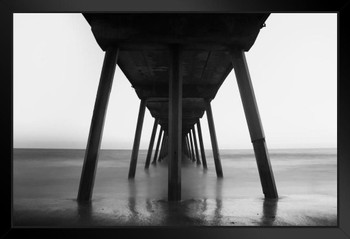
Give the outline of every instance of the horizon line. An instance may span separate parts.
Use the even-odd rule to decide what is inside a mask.
[[[292,147],[288,148],[284,147],[278,148],[280,147],[272,147],[268,148],[268,150],[285,149],[291,149],[289,150],[298,149],[338,149],[338,147],[336,146],[334,147]],[[39,147],[26,147],[28,148],[22,147],[14,147],[11,149],[48,149],[67,150],[86,150],[86,148],[57,148]],[[253,150],[253,147],[249,148],[222,148],[218,150]],[[132,150],[132,148],[102,148],[99,150]],[[148,150],[147,148],[138,149],[147,151]],[[205,148],[205,150],[211,150],[211,148]]]

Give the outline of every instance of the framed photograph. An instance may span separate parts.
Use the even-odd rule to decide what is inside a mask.
[[[316,6],[301,2],[277,4],[215,2],[207,0],[202,3],[154,2],[131,1],[122,3],[76,1],[72,3],[39,0],[27,2],[6,0],[1,7],[3,71],[3,100],[10,119],[5,130],[8,157],[5,178],[8,188],[6,227],[2,231],[3,238],[18,238],[21,234],[40,238],[85,236],[95,238],[123,235],[134,237],[167,238],[189,237],[296,238],[349,238],[349,173],[348,151],[347,80],[348,30],[349,2],[341,1]]]

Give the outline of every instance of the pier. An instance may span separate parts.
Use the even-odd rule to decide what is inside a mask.
[[[207,116],[216,174],[218,178],[224,178],[224,170],[221,164],[219,148],[215,131],[214,115],[211,104],[222,84],[230,72],[234,69],[254,151],[263,192],[265,198],[278,198],[273,172],[271,167],[263,129],[245,55],[253,45],[269,14],[188,14],[184,13],[122,14],[84,14],[98,44],[105,53],[90,129],[78,193],[78,202],[91,201],[93,193],[94,181],[106,113],[115,70],[117,64],[131,84],[140,100],[140,104],[131,157],[128,177],[131,181],[135,176],[144,115],[147,108],[154,119],[154,123],[145,164],[146,171],[151,165],[166,158],[168,163],[168,201],[181,201],[181,164],[183,160],[190,160],[207,169],[207,164],[200,121],[204,114]],[[230,102],[223,106],[230,111]],[[159,135],[155,134],[160,126]],[[152,157],[155,142],[155,151]]]

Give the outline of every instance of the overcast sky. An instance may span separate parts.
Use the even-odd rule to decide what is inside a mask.
[[[104,55],[95,40],[88,24],[81,14],[14,14],[14,96],[13,135],[15,148],[85,148]],[[271,14],[252,48],[246,55],[265,133],[268,148],[307,148],[336,147],[337,135],[337,14]],[[139,105],[139,99],[127,79],[117,67],[107,113],[101,147],[114,149],[131,148],[135,131]],[[219,90],[217,97],[211,102],[219,147],[223,149],[235,149],[252,148],[251,142],[233,70]],[[147,149],[154,120],[146,110],[140,148]],[[205,147],[211,149],[207,119],[205,114],[201,121]]]

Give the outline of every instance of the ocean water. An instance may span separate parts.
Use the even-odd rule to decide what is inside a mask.
[[[253,150],[220,150],[220,154],[224,176],[221,180],[216,177],[215,167],[211,151],[206,151],[208,170],[204,170],[201,165],[187,161],[182,164],[181,178],[182,182],[182,201],[175,204],[167,202],[167,180],[168,176],[166,160],[151,166],[148,170],[144,169],[147,150],[139,151],[135,180],[128,180],[128,173],[131,154],[131,150],[101,150],[96,175],[92,203],[87,205],[79,205],[76,201],[85,150],[59,149],[13,149],[13,220],[15,226],[72,226],[76,227],[87,226],[161,226],[165,225],[226,226],[337,226],[337,158],[336,149],[270,149],[270,158],[279,196],[278,200],[264,200]]]

